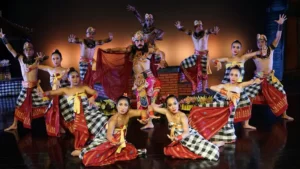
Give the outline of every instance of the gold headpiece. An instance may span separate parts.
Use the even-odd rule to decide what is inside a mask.
[[[23,49],[32,48],[33,48],[33,45],[29,42],[25,42],[23,48]]]
[[[267,37],[265,35],[261,34],[257,34],[257,40],[263,40],[267,41]]]
[[[195,20],[194,22],[194,26],[201,25],[202,25],[202,21],[200,20]]]
[[[96,29],[92,27],[88,27],[86,31],[86,33],[95,33],[96,31]]]
[[[132,41],[143,40],[144,36],[143,32],[141,31],[137,31],[133,37],[132,36]]]
[[[153,15],[151,14],[146,13],[145,15],[145,19],[153,19]]]
[[[124,93],[123,96],[128,97],[127,93]]]

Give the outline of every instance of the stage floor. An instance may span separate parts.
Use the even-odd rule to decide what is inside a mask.
[[[300,161],[298,157],[299,147],[299,129],[300,125],[298,121],[299,117],[299,113],[300,94],[292,93],[287,95],[289,104],[288,114],[295,118],[295,122],[287,122],[273,116],[269,110],[263,106],[253,106],[253,115],[250,123],[258,127],[257,131],[243,130],[240,124],[236,125],[237,142],[221,148],[220,159],[217,163],[206,160],[186,160],[174,159],[164,156],[162,148],[170,143],[167,137],[168,132],[166,119],[163,117],[159,120],[155,120],[155,128],[150,130],[144,131],[140,130],[141,125],[134,119],[131,120],[128,130],[127,141],[133,143],[138,148],[147,148],[147,156],[130,161],[122,162],[100,168],[119,169],[196,169],[202,168],[227,169],[300,169]],[[73,157],[70,154],[73,149],[73,136],[67,133],[60,138],[50,137],[46,136],[44,121],[41,119],[33,122],[32,131],[24,129],[20,124],[17,132],[4,132],[0,127],[0,169],[26,169],[70,169],[85,168],[81,163],[79,158]],[[2,119],[12,113],[2,113]],[[3,124],[2,127],[8,126]]]

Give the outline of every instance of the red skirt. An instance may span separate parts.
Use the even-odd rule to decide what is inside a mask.
[[[123,148],[120,153],[116,153],[118,146],[113,145],[108,141],[104,143],[89,151],[83,156],[82,163],[86,166],[100,166],[112,164],[118,161],[125,161],[135,159],[137,156],[137,151],[135,147],[131,144],[130,143],[126,143],[126,147]],[[118,141],[120,138],[120,134],[118,133],[113,135]]]
[[[230,115],[231,111],[231,106],[223,107],[200,107],[194,106],[190,112],[189,119],[190,126],[195,129],[207,140],[208,140],[213,136],[224,126],[228,123],[228,119]]]
[[[168,145],[168,146],[164,148],[164,154],[167,156],[171,156],[172,158],[187,159],[199,159],[204,158],[192,152],[185,147],[179,142],[173,142]]]
[[[247,106],[239,108],[236,109],[234,120],[235,123],[242,122],[250,119],[251,117],[252,105],[248,105],[250,106]]]

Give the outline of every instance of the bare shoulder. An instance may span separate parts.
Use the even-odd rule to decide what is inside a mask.
[[[187,118],[186,114],[182,112],[178,112],[181,114],[179,114],[181,118]]]

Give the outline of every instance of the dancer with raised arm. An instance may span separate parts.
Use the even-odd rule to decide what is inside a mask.
[[[213,29],[208,29],[204,30],[203,27],[202,21],[198,20],[194,20],[194,31],[188,30],[187,30],[182,26],[180,21],[176,21],[175,25],[178,30],[183,32],[191,37],[194,44],[194,54],[191,56],[185,59],[181,62],[180,66],[186,78],[192,85],[192,94],[196,94],[194,93],[199,92],[209,93],[206,90],[207,84],[208,74],[211,74],[211,72],[208,60],[209,60],[208,55],[209,50],[208,49],[208,43],[209,35],[213,34],[217,35],[220,30],[216,25]],[[197,85],[201,85],[200,87]],[[197,90],[199,87],[198,91]]]
[[[252,52],[243,55],[239,55],[242,48],[242,45],[240,41],[236,40],[231,44],[231,51],[232,55],[231,57],[227,57],[214,59],[212,60],[216,66],[218,71],[222,68],[222,63],[226,63],[226,68],[224,77],[222,81],[223,85],[224,84],[230,83],[230,74],[231,68],[235,66],[239,66],[241,70],[241,73],[237,82],[240,83],[242,82],[245,74],[245,70],[244,66],[246,61],[251,58],[255,57],[255,56],[260,54],[260,51]],[[243,128],[252,129],[256,129],[255,127],[250,125],[249,123],[249,119],[251,118],[252,105],[251,104],[250,98],[244,90],[243,90],[240,95],[240,99],[238,103],[238,106],[236,110],[234,122],[243,122]],[[214,96],[214,100],[224,100],[224,96],[217,92]],[[254,84],[254,86],[255,86],[259,84]]]
[[[38,96],[38,90],[42,89],[39,87],[38,75],[38,71],[37,66],[43,61],[48,58],[41,53],[37,53],[37,56],[35,55],[33,45],[29,42],[25,42],[23,48],[23,54],[17,53],[8,41],[3,33],[1,28],[0,33],[0,37],[7,48],[14,58],[18,59],[21,68],[23,80],[22,83],[22,89],[18,97],[15,111],[13,124],[9,127],[4,130],[6,131],[13,130],[17,129],[17,122],[18,120],[22,122],[25,128],[31,128],[31,121],[34,119],[39,118],[44,116],[44,113],[49,103]]]
[[[164,154],[168,156],[172,156],[173,158],[190,159],[194,159],[205,158],[211,160],[217,161],[219,158],[219,150],[218,146],[221,146],[225,143],[218,142],[218,145],[213,144],[207,140],[194,129],[190,127],[187,116],[182,112],[178,110],[179,104],[177,98],[173,95],[169,95],[166,99],[167,108],[160,108],[158,105],[152,104],[149,110],[153,109],[154,111],[164,115],[166,115],[169,124],[170,134],[168,138],[173,142],[164,148]]]
[[[261,54],[254,57],[253,59],[256,66],[255,77],[253,78],[258,78],[263,79],[263,83],[259,86],[259,91],[255,88],[250,87],[246,88],[246,92],[247,92],[249,96],[254,97],[259,93],[261,93],[274,114],[276,116],[282,115],[282,119],[294,120],[292,117],[288,116],[286,112],[288,107],[287,97],[282,84],[274,75],[275,71],[273,69],[273,61],[274,51],[279,43],[282,35],[283,24],[287,20],[286,16],[283,14],[279,15],[279,19],[274,21],[278,24],[278,28],[275,39],[273,41],[268,47],[267,42],[267,37],[262,34],[257,34],[257,46],[261,53]]]
[[[70,35],[68,39],[69,43],[72,43],[79,44],[81,49],[80,56],[80,61],[79,65],[80,73],[80,77],[83,83],[89,85],[93,88],[93,86],[91,86],[92,82],[91,83],[92,73],[93,69],[95,69],[95,61],[93,57],[95,52],[96,46],[111,42],[113,38],[113,34],[109,32],[109,37],[103,40],[95,40],[94,38],[96,34],[96,29],[92,27],[88,27],[86,31],[86,38],[84,39],[80,39],[73,34]]]
[[[240,66],[233,66],[230,71],[230,83],[222,84],[210,87],[210,89],[223,95],[224,100],[218,100],[211,103],[204,104],[197,107],[192,108],[189,118],[190,123],[192,127],[196,129],[200,133],[207,139],[215,143],[219,142],[232,143],[236,141],[235,129],[234,128],[234,123],[233,125],[236,108],[240,99],[240,95],[244,88],[251,85],[261,83],[261,79],[251,80],[246,82],[240,83],[237,82],[240,77],[241,71]]]

